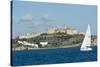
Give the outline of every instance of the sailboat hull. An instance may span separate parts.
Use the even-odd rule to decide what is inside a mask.
[[[79,50],[84,51],[91,51],[93,49],[91,48],[82,48]]]

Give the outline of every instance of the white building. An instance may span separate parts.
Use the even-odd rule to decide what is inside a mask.
[[[44,32],[34,32],[30,34],[28,33],[25,35],[23,35],[19,36],[19,39],[24,39],[33,38],[37,36],[38,36]]]
[[[37,48],[38,48],[38,44],[31,43],[24,41],[18,41],[19,45],[20,44],[31,46]]]
[[[73,27],[72,26],[68,27],[64,26],[65,27],[58,27],[48,28],[47,31],[48,34],[59,33],[57,32],[66,33],[72,35],[77,34],[78,33],[76,29]]]
[[[49,42],[40,42],[40,43],[43,47],[49,44],[47,43]]]
[[[73,35],[78,33],[77,30],[67,30],[67,34]]]

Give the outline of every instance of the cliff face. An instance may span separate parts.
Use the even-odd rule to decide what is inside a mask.
[[[18,41],[25,41],[30,43],[34,43],[38,44],[39,47],[37,48],[55,48],[62,47],[73,46],[77,44],[79,44],[79,46],[82,42],[84,38],[84,35],[81,34],[69,35],[65,33],[62,33],[58,32],[60,33],[50,34],[44,33],[38,36],[33,38],[23,39],[19,39],[11,40],[14,42],[12,44],[14,49],[17,50],[24,50],[29,49],[33,49],[35,48],[31,46],[27,46],[23,44],[18,44],[17,40]],[[91,41],[92,43],[96,42],[96,36],[92,36],[92,40]],[[45,46],[43,46],[39,43],[41,42],[47,42],[49,43]]]

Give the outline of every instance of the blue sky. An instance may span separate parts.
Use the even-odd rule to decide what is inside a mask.
[[[85,32],[88,24],[90,24],[91,28],[92,34],[96,34],[98,32],[96,31],[97,25],[97,7],[94,5],[83,5],[71,4],[67,4],[51,3],[36,2],[20,1],[13,1],[13,16],[12,14],[13,20],[13,38],[14,38],[19,35],[27,33],[36,32],[42,31],[46,28],[48,27],[57,26],[57,25],[60,26],[67,25],[67,26],[71,25],[73,26],[79,31]]]

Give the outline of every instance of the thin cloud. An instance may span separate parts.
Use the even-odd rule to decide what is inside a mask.
[[[20,18],[20,21],[27,22],[33,22],[34,20],[33,16],[31,14],[27,14],[23,16]]]
[[[42,17],[42,21],[47,22],[53,21],[52,20],[48,14],[46,14]]]
[[[29,22],[30,24],[28,25],[32,28],[34,28],[36,22],[34,18],[31,14],[26,14],[22,16],[21,16],[19,20],[21,22]]]

